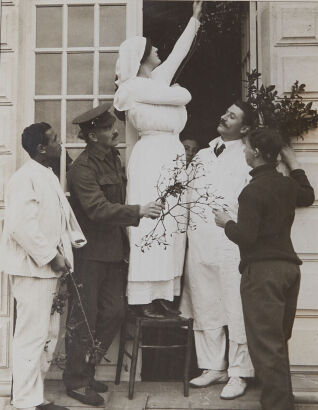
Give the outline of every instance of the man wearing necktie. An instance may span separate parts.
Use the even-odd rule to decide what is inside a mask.
[[[222,399],[233,399],[244,394],[247,385],[245,378],[254,376],[254,370],[248,353],[240,294],[239,252],[226,237],[222,229],[216,226],[211,209],[208,205],[204,211],[205,221],[199,215],[191,215],[192,222],[197,228],[188,230],[189,245],[185,264],[185,283],[181,303],[182,315],[194,318],[195,339],[198,367],[203,370],[202,375],[190,381],[193,387],[204,387],[211,384],[228,382],[221,392]],[[195,180],[196,188],[208,186],[208,194],[221,196],[222,200],[218,202],[219,208],[225,208],[231,217],[236,219],[238,206],[237,202],[239,194],[249,180],[249,168],[245,161],[243,137],[249,131],[254,121],[253,111],[247,103],[238,101],[231,106],[221,118],[218,128],[219,137],[211,141],[208,148],[201,150],[197,155],[204,176]],[[227,344],[225,326],[228,326],[229,350],[228,361],[225,356]],[[189,196],[195,195],[196,190],[189,190]]]
[[[227,146],[223,143],[219,143],[216,147],[215,145],[214,152],[216,156],[217,157],[222,154],[222,153],[226,147]]]

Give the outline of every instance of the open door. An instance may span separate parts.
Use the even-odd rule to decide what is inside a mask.
[[[241,25],[241,63],[242,85],[242,99],[246,100],[247,89],[246,87],[247,73],[251,72],[254,69],[258,69],[258,50],[257,43],[258,45],[257,18],[257,4],[256,0],[251,2],[247,2],[243,5]]]

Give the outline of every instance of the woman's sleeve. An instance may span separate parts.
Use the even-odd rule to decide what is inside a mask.
[[[142,88],[137,88],[135,95],[135,101],[141,103],[147,104],[166,105],[174,105],[178,106],[181,105],[185,105],[191,100],[191,96],[190,92],[186,89],[178,85],[172,86],[153,84],[153,82],[149,82],[149,84]]]
[[[191,45],[200,26],[200,22],[195,18],[191,17],[190,21],[182,34],[176,43],[172,51],[166,60],[155,69],[152,73],[152,78],[161,80],[170,85],[173,77],[180,65],[189,52]]]
[[[124,86],[120,87],[121,89],[115,94],[114,104],[115,108],[124,111],[130,109],[135,102],[147,104],[164,105],[174,105],[176,106],[188,104],[191,99],[191,95],[188,90],[178,85],[170,86],[150,80],[147,80],[141,81],[136,81],[128,87]]]

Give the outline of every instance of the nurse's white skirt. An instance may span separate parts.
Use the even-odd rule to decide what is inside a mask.
[[[155,241],[151,241],[151,247],[142,251],[141,247],[144,237],[152,231],[158,221],[147,218],[142,218],[138,227],[129,227],[130,249],[130,255],[127,294],[129,304],[146,304],[158,299],[173,300],[174,296],[180,295],[180,279],[182,275],[184,263],[186,242],[186,234],[180,232],[180,227],[174,218],[168,215],[164,221],[165,227],[160,224],[156,230],[156,234],[160,236],[165,230],[166,236],[166,246],[160,245]],[[162,191],[171,184],[168,177],[172,175],[173,168],[178,167],[184,169],[180,178],[187,178],[184,164],[185,158],[185,151],[178,135],[161,132],[152,132],[145,135],[135,144],[129,161],[128,168],[127,203],[144,205],[149,202],[157,200],[160,195],[156,186],[160,184]],[[177,215],[182,214],[183,225],[186,231],[186,211],[178,207],[172,211]],[[175,198],[169,196],[166,206],[172,207],[175,202]],[[178,156],[183,158],[176,161]]]

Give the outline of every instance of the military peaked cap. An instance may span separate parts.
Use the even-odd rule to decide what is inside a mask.
[[[86,126],[94,126],[98,125],[98,123],[112,118],[113,116],[109,111],[112,106],[112,102],[109,102],[102,104],[76,117],[72,122],[73,124],[77,124],[82,128]]]

